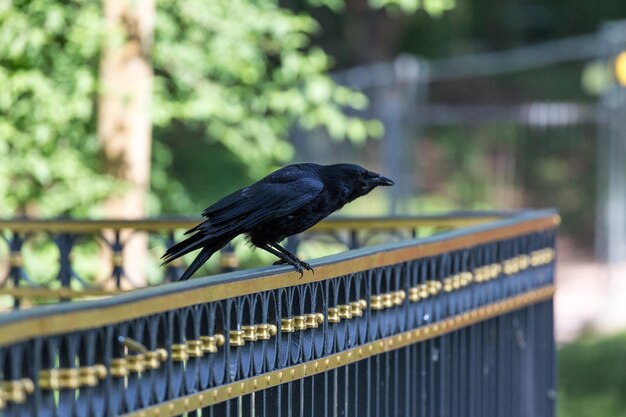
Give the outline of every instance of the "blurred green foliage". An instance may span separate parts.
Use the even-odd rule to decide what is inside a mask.
[[[595,217],[589,214],[595,210],[597,181],[596,126],[590,124],[571,127],[546,128],[539,126],[520,126],[494,122],[471,126],[456,126],[429,128],[427,139],[431,148],[430,158],[422,160],[423,170],[424,199],[438,202],[428,205],[421,201],[409,207],[432,211],[469,209],[474,210],[518,207],[539,208],[556,207],[564,220],[560,230],[568,236],[575,238],[582,247],[590,247],[594,243]],[[503,201],[510,206],[497,207]]]
[[[294,13],[279,7],[276,1],[212,1],[193,0],[185,2],[163,0],[156,3],[158,9],[153,60],[156,73],[154,115],[158,128],[156,135],[163,159],[155,159],[155,170],[165,169],[168,163],[167,150],[177,145],[172,142],[181,135],[166,135],[174,122],[181,128],[198,132],[200,136],[220,145],[214,155],[205,155],[202,159],[205,165],[220,165],[219,159],[234,155],[239,166],[245,168],[250,177],[259,177],[275,166],[290,161],[294,150],[286,140],[289,129],[297,122],[306,129],[326,128],[333,137],[361,141],[370,136],[380,136],[382,129],[380,123],[346,116],[343,108],[361,109],[367,104],[364,96],[334,83],[327,74],[331,61],[322,50],[311,46],[311,36],[320,29],[314,19],[307,15]],[[189,211],[184,198],[185,190],[172,181],[170,176],[160,176],[155,172],[153,186],[165,211]],[[210,175],[210,169],[203,174]]]
[[[79,216],[94,215],[97,208],[94,204],[111,194],[116,186],[100,169],[98,144],[96,136],[96,111],[97,73],[102,29],[100,3],[87,0],[79,0],[68,2],[52,2],[44,0],[20,1],[0,0],[0,101],[0,211],[3,216],[25,213],[29,206],[45,217],[69,212]]]
[[[401,51],[429,58],[439,58],[451,55],[509,48],[553,39],[586,34],[597,31],[604,21],[626,19],[626,8],[622,1],[601,1],[589,2],[574,0],[537,0],[531,1],[473,0],[457,1],[454,9],[445,13],[440,20],[434,20],[421,13],[416,13],[409,19],[404,20],[404,28],[399,47]]]
[[[286,140],[288,132],[297,124],[304,129],[326,129],[332,137],[360,142],[383,134],[380,122],[346,115],[345,109],[363,109],[367,104],[363,95],[335,84],[328,75],[333,60],[310,41],[321,28],[309,14],[281,8],[277,0],[251,1],[242,0],[190,1],[157,0],[155,38],[151,57],[155,71],[153,115],[155,126],[151,212],[185,212],[193,206],[189,191],[172,172],[173,155],[182,132],[193,131],[198,139],[211,144],[203,149],[202,161],[205,166],[228,166],[241,175],[232,178],[257,177],[293,158],[293,149]],[[102,3],[85,0],[0,0],[0,159],[0,215],[35,213],[45,217],[60,215],[99,216],[98,204],[112,194],[124,192],[124,185],[103,173],[96,133],[99,59],[104,42],[119,42],[118,32],[104,32]],[[449,0],[408,1],[378,0],[370,3],[375,6],[414,10],[422,6],[434,14],[452,6]],[[310,4],[341,12],[344,4],[336,0],[311,0]]]
[[[626,357],[626,333],[614,336],[601,338],[597,337],[588,337],[564,347],[559,352],[559,378],[558,417],[626,417],[626,367],[623,362]]]

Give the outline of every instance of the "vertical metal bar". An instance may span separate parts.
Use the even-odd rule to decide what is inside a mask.
[[[450,385],[447,376],[447,369],[450,363],[448,355],[448,345],[449,335],[445,334],[438,338],[439,344],[439,348],[437,361],[434,362],[437,369],[436,376],[437,381],[436,386],[436,413],[437,417],[446,417],[450,416],[448,407],[449,401],[446,395],[446,391]]]
[[[59,251],[59,266],[60,268],[57,277],[62,287],[70,288],[71,284],[73,273],[71,262],[71,252],[75,242],[76,237],[72,235],[64,233],[60,233],[54,239]]]
[[[344,366],[338,369],[338,395],[339,399],[338,404],[338,416],[347,417],[349,414],[349,406],[350,384],[349,371],[348,366]]]
[[[617,262],[626,259],[626,172],[622,169],[626,163],[626,148],[624,119],[626,114],[626,89],[617,82],[605,92],[600,101],[599,109],[598,146],[598,184],[599,194],[596,218],[597,223],[596,248],[598,257],[609,262]],[[619,21],[605,24],[600,31],[600,36],[609,59],[626,48],[626,25]]]
[[[301,417],[313,417],[315,412],[315,407],[317,403],[315,396],[314,383],[314,377],[308,377],[303,379],[302,400],[302,410]]]
[[[461,370],[464,365],[460,360],[460,355],[463,348],[460,343],[460,335],[458,331],[456,331],[450,334],[451,343],[450,354],[449,352],[450,359],[448,367],[450,370],[448,384],[448,415],[451,417],[459,417],[459,409],[460,403],[459,388],[461,380]]]
[[[470,359],[471,347],[468,346],[469,336],[469,332],[467,328],[464,328],[459,331],[460,359],[460,369],[461,371],[459,375],[459,417],[466,417],[470,416],[470,407],[469,403],[470,391]]]
[[[495,397],[497,394],[497,346],[499,342],[499,337],[497,324],[498,322],[498,318],[488,319],[490,330],[489,339],[490,343],[489,356],[488,354],[490,374],[489,375],[489,399],[488,403],[489,415],[494,417],[498,417],[496,405],[498,404]]]
[[[389,382],[391,378],[392,368],[390,361],[391,353],[386,352],[379,355],[380,359],[379,377],[381,378],[381,388],[378,389],[381,391],[381,405],[380,410],[383,416],[387,416],[391,415],[392,411],[391,405],[392,403],[390,384]]]
[[[398,405],[398,415],[403,416],[412,415],[410,401],[411,397],[410,393],[411,379],[411,374],[410,370],[413,365],[411,359],[411,351],[409,347],[401,348],[399,363],[399,369],[400,377],[398,378],[399,384],[397,390],[399,394]]]
[[[165,274],[165,281],[170,282],[175,282],[182,273],[182,261],[179,259],[177,259],[167,264]],[[166,235],[165,242],[167,248],[172,247],[175,243],[174,231],[172,230]]]
[[[24,270],[22,248],[26,237],[17,232],[11,231],[11,237],[7,241],[9,248],[9,267],[8,276],[15,288],[19,287],[22,280],[30,281],[27,276]],[[13,309],[19,309],[21,301],[19,297],[13,297]]]

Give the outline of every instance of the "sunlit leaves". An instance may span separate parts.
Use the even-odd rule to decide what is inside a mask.
[[[208,140],[219,141],[249,166],[253,176],[258,176],[274,164],[287,162],[293,155],[293,149],[287,140],[289,129],[298,123],[309,129],[324,128],[334,137],[361,141],[372,134],[372,124],[356,118],[346,117],[344,108],[362,109],[366,104],[365,96],[336,85],[327,74],[331,60],[322,50],[311,46],[311,37],[319,28],[317,22],[309,16],[297,14],[281,8],[273,1],[254,2],[239,0],[232,1],[220,0],[209,2],[194,0],[183,2],[159,0],[154,62],[158,76],[156,94],[157,122],[164,126],[174,120],[205,123]]]
[[[362,110],[368,105],[364,95],[337,85],[328,75],[332,61],[325,52],[311,45],[312,36],[322,29],[312,17],[280,8],[277,0],[185,0],[157,0],[155,38],[150,56],[155,70],[153,120],[158,128],[171,127],[173,122],[202,127],[205,141],[219,142],[249,168],[250,175],[256,177],[293,158],[293,149],[288,140],[289,131],[295,127],[324,130],[333,138],[359,142],[382,135],[382,124],[346,114],[346,110]],[[96,132],[99,58],[103,44],[119,44],[125,40],[122,31],[108,31],[105,39],[101,2],[86,0],[51,1],[47,0],[0,0],[0,210],[0,216],[27,211],[52,216],[64,213],[92,214],[95,207],[114,192],[124,192],[124,185],[103,174],[99,168],[101,160]],[[152,183],[156,189],[164,190],[182,211],[185,205],[184,189],[167,174],[170,150],[164,143],[154,144]],[[450,0],[372,0],[369,4],[411,11],[420,6],[433,14],[450,7]],[[328,7],[339,12],[345,7],[342,0],[309,0],[311,4]],[[153,197],[151,207],[158,207]]]
[[[434,16],[440,15],[444,12],[453,8],[455,4],[455,0],[369,0],[370,4],[374,7],[386,8],[391,10],[398,9],[404,13],[408,13],[413,12],[418,9],[423,8],[428,13]]]
[[[29,212],[52,217],[66,212],[81,215],[93,214],[98,202],[110,195],[114,189],[124,189],[97,170],[99,159],[95,125],[95,103],[97,88],[98,53],[101,45],[101,5],[97,2],[74,0],[63,5],[43,0],[14,1],[0,1],[0,114],[0,215]]]

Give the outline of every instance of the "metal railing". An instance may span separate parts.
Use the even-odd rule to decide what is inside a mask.
[[[147,235],[153,242],[145,246],[155,266],[159,264],[159,256],[181,236],[183,232],[195,226],[200,220],[195,218],[167,218],[163,219],[124,220],[80,220],[72,219],[52,220],[30,219],[12,219],[0,220],[0,245],[3,241],[6,256],[0,255],[0,285],[0,294],[13,297],[15,307],[19,307],[22,299],[70,299],[80,297],[106,296],[120,292],[124,282],[127,288],[146,286],[147,280],[142,277],[134,277],[126,271],[127,247],[130,241],[139,235]],[[355,249],[367,245],[384,235],[386,241],[404,239],[498,219],[508,214],[492,212],[477,212],[473,213],[409,217],[371,218],[331,218],[317,225],[306,233],[290,238],[286,246],[295,252],[302,243],[317,240],[336,243],[347,249]],[[49,244],[58,255],[43,282],[33,279],[26,264],[28,256],[25,252],[25,246],[37,240],[41,244]],[[96,282],[85,277],[76,268],[77,258],[76,253],[80,246],[98,242],[97,249],[81,256],[93,264],[100,263],[100,270],[109,270],[108,276]],[[185,265],[180,259],[156,271],[160,275],[157,282],[173,281],[184,271]],[[239,262],[231,246],[221,252],[220,265],[221,273],[239,269]]]
[[[230,273],[128,292],[103,299],[66,303],[12,312],[0,316],[0,407],[5,416],[365,416],[554,416],[555,385],[552,309],[555,240],[558,217],[552,210],[516,214],[505,218],[428,237],[363,248],[313,261],[315,274],[300,275],[283,266]]]

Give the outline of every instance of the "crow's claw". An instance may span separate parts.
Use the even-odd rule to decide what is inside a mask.
[[[304,264],[300,262],[290,262],[280,259],[273,263],[273,265],[292,265],[296,270],[296,271],[300,273],[300,279],[303,277],[304,273],[304,269],[310,270],[310,266],[308,264]]]
[[[314,271],[312,267],[308,263],[301,261],[299,261],[300,268],[302,269],[302,268],[308,271],[312,271],[314,274]],[[300,280],[303,276],[303,273],[301,271],[301,275]]]
[[[301,265],[301,266],[308,271],[311,271],[314,275],[314,270],[312,266],[311,268],[311,265],[305,262],[300,261]]]
[[[303,279],[302,278],[304,274],[304,271],[302,267],[299,265],[294,265],[294,266],[296,270],[296,271],[300,273],[300,275],[299,279]]]

